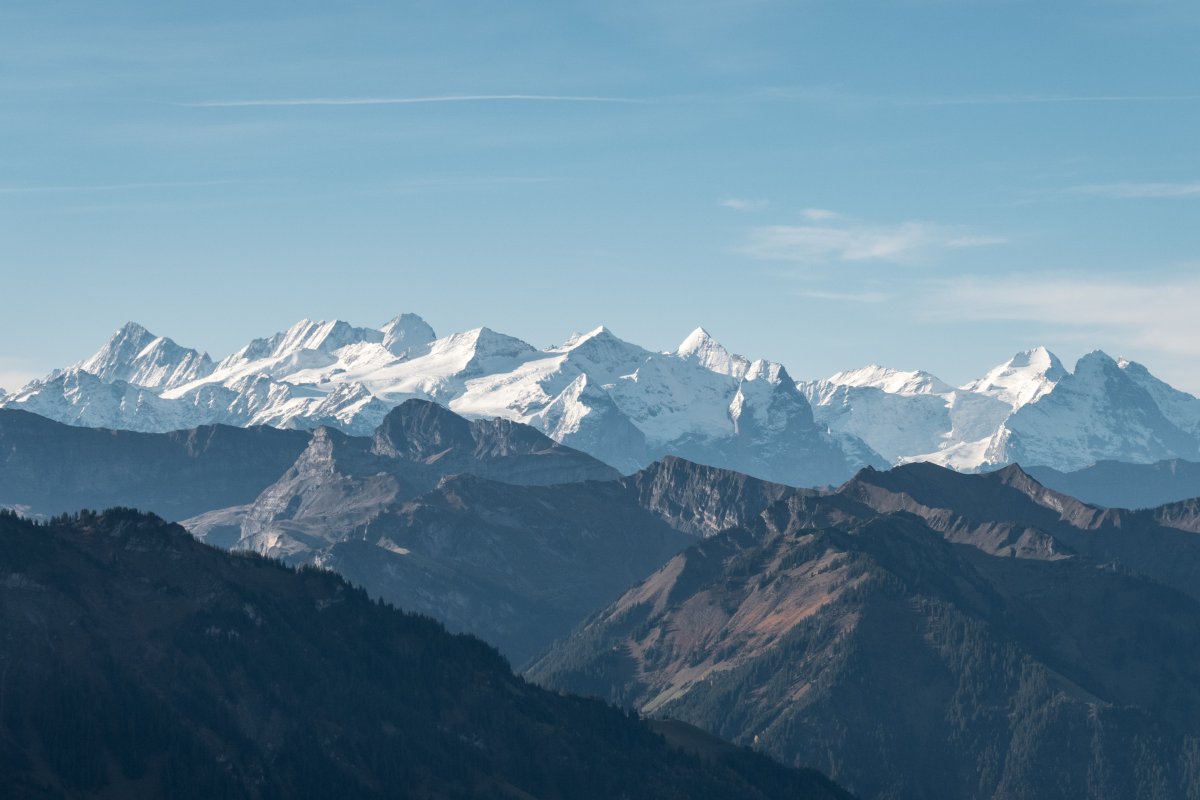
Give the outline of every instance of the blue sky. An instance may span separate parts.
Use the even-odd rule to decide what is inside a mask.
[[[767,0],[573,3],[45,2],[0,6],[0,360],[0,387],[82,358],[128,318],[217,357],[306,316],[377,325],[402,310],[422,314],[441,334],[485,324],[543,346],[603,323],[628,340],[667,350],[700,324],[736,351],[783,361],[795,377],[817,377],[870,362],[931,370],[950,382],[965,382],[1018,350],[1044,343],[1069,361],[1095,348],[1136,359],[1183,389],[1200,392],[1200,7],[1190,0],[789,2]]]

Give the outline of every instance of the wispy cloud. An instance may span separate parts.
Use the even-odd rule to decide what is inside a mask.
[[[244,183],[246,181],[234,180],[211,180],[207,181],[181,181],[102,184],[56,185],[0,186],[0,195],[24,194],[104,192],[163,189],[198,187],[208,187]]]
[[[921,261],[939,252],[1001,244],[1007,240],[1002,237],[982,234],[967,228],[924,221],[910,221],[893,224],[875,224],[842,216],[830,211],[811,209],[803,214],[808,222],[797,225],[773,225],[753,228],[742,252],[759,259],[807,263],[880,261],[906,263]]]
[[[797,295],[805,298],[839,302],[847,302],[873,304],[886,302],[891,298],[888,294],[876,291],[864,292],[843,292],[812,290],[798,290]]]
[[[745,98],[749,100],[792,102],[860,107],[929,107],[1034,105],[1199,102],[1200,94],[1078,94],[1029,92],[1009,93],[940,95],[880,94],[863,93],[839,87],[796,86],[792,87],[772,87],[756,90]]]
[[[1193,197],[1200,197],[1200,181],[1195,182],[1123,182],[1075,186],[1062,190],[1062,194],[1080,195],[1118,199],[1188,198]]]
[[[1195,94],[1181,95],[1157,95],[1153,94],[1125,95],[1013,94],[983,94],[977,95],[913,97],[899,97],[887,98],[890,103],[901,106],[956,106],[1077,104],[1100,103],[1138,103],[1200,100],[1200,95]]]
[[[770,205],[768,200],[764,199],[754,199],[735,197],[730,197],[724,199],[719,202],[720,206],[739,212],[752,212],[765,210]]]
[[[650,101],[645,99],[613,96],[517,94],[491,94],[487,95],[451,95],[392,97],[332,97],[218,100],[175,103],[180,106],[198,108],[285,107],[310,106],[378,106],[447,103],[529,102],[579,103],[642,104]]]
[[[929,287],[927,294],[934,301],[929,315],[936,319],[970,322],[995,321],[1038,323],[1048,327],[1072,329],[1094,342],[1103,338],[1118,340],[1125,346],[1179,355],[1200,356],[1200,315],[1195,314],[1195,298],[1200,296],[1200,276],[1169,276],[1157,278],[1103,277],[1087,274],[1037,275],[992,278],[972,277]]]

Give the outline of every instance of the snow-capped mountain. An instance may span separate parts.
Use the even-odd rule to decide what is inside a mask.
[[[1007,403],[1014,409],[1036,401],[1051,391],[1068,373],[1058,358],[1042,346],[1016,354],[1013,358],[989,371],[985,376],[962,387],[966,391],[994,397]]]
[[[357,327],[343,321],[302,321],[283,332],[255,340],[218,362],[130,322],[91,357],[1,398],[0,406],[20,408],[75,425],[162,432],[213,423],[301,428],[328,426],[361,436],[372,432],[392,408],[411,398],[434,400],[471,419],[499,417],[522,422],[629,473],[669,453],[797,486],[838,483],[859,468],[925,460],[970,472],[1015,462],[1070,471],[1105,459],[1145,463],[1171,458],[1200,459],[1200,400],[1164,383],[1139,364],[1094,353],[1082,358],[1072,373],[1046,348],[1028,349],[957,389],[925,371],[906,371],[873,365],[798,384],[782,365],[732,354],[700,327],[671,352],[649,351],[600,327],[544,349],[484,327],[439,338],[421,317],[404,313],[379,328]]]
[[[1155,378],[1144,366],[1124,359],[1117,361],[1098,351],[1082,357],[1071,373],[1054,354],[1041,346],[1018,354],[956,390],[927,373],[899,371],[873,365],[800,385],[813,406],[817,420],[836,432],[852,433],[894,463],[928,461],[971,472],[1016,462],[1073,471],[1106,459],[1148,464],[1166,458],[1200,458],[1200,400]]]
[[[1133,375],[1143,378],[1150,375],[1145,368],[1127,361],[1124,366],[1104,353],[1097,351],[1081,357],[1072,374],[1063,376],[1054,388],[1037,401],[1023,405],[1008,419],[990,446],[990,461],[1018,461],[1029,464],[1050,465],[1066,470],[1081,469],[1102,460],[1118,460],[1146,463],[1172,458],[1200,459],[1200,444],[1195,435],[1170,420],[1154,397]],[[1200,403],[1192,398],[1193,412]]]
[[[302,321],[283,332],[253,341],[217,363],[129,323],[92,358],[27,386],[0,402],[73,424],[160,432],[210,423],[306,428],[328,425],[359,436],[375,430],[390,409],[411,398],[434,400],[469,418],[500,417],[529,424],[628,473],[670,453],[788,483],[810,485],[842,482],[863,465],[886,466],[886,461],[860,440],[843,432],[834,434],[815,421],[810,404],[781,365],[731,354],[700,328],[671,353],[654,352],[622,340],[604,327],[572,336],[563,344],[543,349],[484,327],[439,338],[421,318],[407,313],[377,329],[356,327],[341,321]]]
[[[149,389],[166,390],[205,377],[213,371],[213,363],[207,354],[179,346],[169,338],[155,336],[137,323],[127,323],[92,357],[72,367],[70,371],[87,372],[107,383],[121,381]]]

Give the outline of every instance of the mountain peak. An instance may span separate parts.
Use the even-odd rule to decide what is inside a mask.
[[[876,364],[870,364],[858,369],[839,372],[826,379],[830,384],[860,387],[870,387],[879,389],[890,394],[906,395],[929,394],[948,394],[953,388],[930,373],[923,370],[905,371]]]
[[[697,327],[683,340],[675,352],[680,355],[685,355],[696,352],[696,351],[713,345],[720,346],[704,327]]]
[[[118,331],[114,333],[114,338],[156,338],[147,329],[138,323],[133,321],[127,321]]]
[[[995,397],[1008,403],[1015,409],[1036,401],[1052,390],[1057,383],[1069,374],[1058,357],[1042,345],[1018,353],[1008,360],[992,369],[983,377],[962,387],[965,391],[971,391]]]
[[[414,350],[433,341],[437,338],[433,328],[421,317],[412,313],[402,313],[381,326],[380,330],[383,335],[382,345],[396,356],[407,356],[412,354]]]
[[[1119,367],[1118,362],[1102,350],[1097,349],[1082,356],[1076,363],[1076,373],[1082,368],[1109,367]]]
[[[693,361],[714,372],[740,378],[744,376],[750,365],[748,360],[739,355],[732,354],[716,340],[702,327],[698,327],[687,336],[675,351],[675,355],[685,360]]]
[[[469,421],[435,402],[411,398],[390,411],[375,432],[373,449],[377,454],[420,460],[435,458],[442,453],[457,446],[466,446],[469,450],[474,444]]]
[[[562,345],[551,349],[558,353],[570,353],[572,360],[580,358],[594,365],[602,365],[606,368],[616,368],[633,370],[649,353],[638,346],[619,338],[607,326],[601,325],[586,333],[573,335]]]
[[[757,358],[754,362],[749,362],[742,378],[747,381],[763,380],[773,384],[795,384],[782,364]]]
[[[480,327],[458,335],[461,339],[470,343],[477,355],[494,355],[515,356],[523,353],[536,352],[536,348],[521,339],[504,334],[487,327]]]
[[[106,382],[122,381],[139,387],[162,390],[173,388],[210,373],[214,367],[208,355],[179,345],[170,339],[156,336],[138,323],[128,322],[113,334],[101,349],[88,359],[77,364],[74,368],[94,375]]]
[[[562,346],[563,349],[572,349],[593,340],[619,340],[606,325],[600,325],[584,333],[577,332],[571,335],[568,339]]]
[[[382,342],[384,335],[382,331],[366,328],[358,328],[343,320],[315,321],[303,319],[277,337],[273,355],[282,356],[305,350],[316,350],[331,352],[349,345],[367,341]]]

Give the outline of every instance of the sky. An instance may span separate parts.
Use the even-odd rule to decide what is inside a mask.
[[[127,319],[218,357],[306,317],[378,325],[400,312],[418,312],[442,335],[485,325],[545,347],[600,324],[648,348],[669,350],[700,324],[736,353],[782,361],[795,378],[814,378],[870,363],[931,371],[950,383],[964,383],[1023,349],[1045,344],[1068,363],[1094,348],[1136,360],[1181,389],[1200,393],[1200,9],[1195,0],[879,0],[631,0],[531,2],[62,2],[45,0],[0,5],[0,386],[8,388],[87,356]]]

